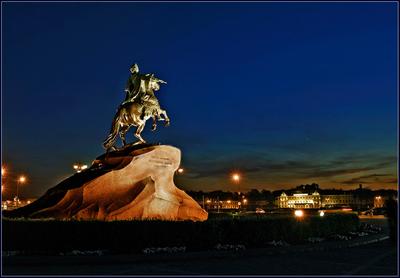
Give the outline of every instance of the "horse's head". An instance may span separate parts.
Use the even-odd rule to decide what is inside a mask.
[[[149,84],[150,88],[151,89],[155,91],[158,91],[160,88],[160,86],[157,81],[158,80],[154,80],[152,79]]]

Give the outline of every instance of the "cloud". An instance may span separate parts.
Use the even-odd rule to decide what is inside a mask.
[[[397,183],[397,179],[392,179],[394,178],[389,179],[379,179],[382,177],[388,177],[388,176],[392,177],[392,175],[388,174],[368,174],[370,175],[365,175],[353,178],[346,180],[340,182],[343,184],[351,184],[349,185],[356,184],[366,184],[374,182],[387,183],[388,180],[392,181],[395,180],[396,180]]]
[[[285,177],[289,179],[310,179],[325,178],[336,179],[344,175],[352,175],[372,171],[377,171],[396,164],[396,156],[385,156],[372,154],[352,155],[346,155],[330,160],[321,162],[317,161],[304,160],[289,160],[279,161],[267,159],[260,155],[253,154],[245,156],[233,155],[226,157],[218,157],[213,160],[191,161],[190,165],[193,171],[190,176],[193,178],[201,178],[226,176],[236,168],[246,174],[253,174],[261,177],[267,177],[271,179],[279,177]],[[374,173],[347,180],[343,183],[349,184],[386,176],[390,174],[378,174]]]

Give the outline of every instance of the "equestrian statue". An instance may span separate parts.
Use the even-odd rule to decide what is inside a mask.
[[[169,126],[170,120],[165,110],[161,109],[159,102],[155,95],[155,91],[161,89],[159,84],[167,84],[166,82],[155,77],[154,74],[140,74],[138,64],[133,64],[130,69],[131,74],[127,82],[125,90],[126,94],[125,99],[118,108],[113,120],[109,136],[107,138],[103,143],[103,146],[107,151],[116,149],[115,145],[118,134],[123,142],[123,146],[127,145],[126,140],[126,134],[130,127],[135,126],[136,128],[134,135],[139,141],[135,142],[134,145],[146,143],[141,134],[145,126],[146,121],[151,118],[153,119],[152,130],[156,130],[157,124],[157,120],[161,121],[165,121],[165,126]]]

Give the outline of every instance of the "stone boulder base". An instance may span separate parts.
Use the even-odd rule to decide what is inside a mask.
[[[42,197],[28,206],[9,212],[4,212],[4,216],[17,217],[71,219],[92,220],[90,219],[105,220],[153,219],[164,220],[182,220],[205,221],[208,216],[207,212],[200,207],[198,203],[183,191],[177,188],[174,183],[174,175],[179,166],[181,157],[180,150],[172,146],[160,145],[129,146],[125,149],[104,154],[96,159],[90,168],[69,178],[50,190]]]

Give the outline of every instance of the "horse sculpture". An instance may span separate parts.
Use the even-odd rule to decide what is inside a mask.
[[[118,133],[123,143],[123,146],[127,145],[126,140],[126,132],[133,126],[137,127],[134,136],[140,140],[133,145],[147,143],[142,137],[141,134],[145,126],[146,121],[151,118],[153,119],[152,131],[154,131],[157,126],[157,120],[166,122],[164,126],[169,126],[170,120],[165,110],[161,109],[159,102],[154,93],[154,91],[158,91],[160,87],[158,83],[162,81],[156,78],[151,78],[147,83],[142,79],[138,97],[133,100],[134,101],[124,103],[119,107],[116,114],[115,114],[110,133],[106,140],[104,141],[103,146],[107,151],[116,149],[115,144]]]

